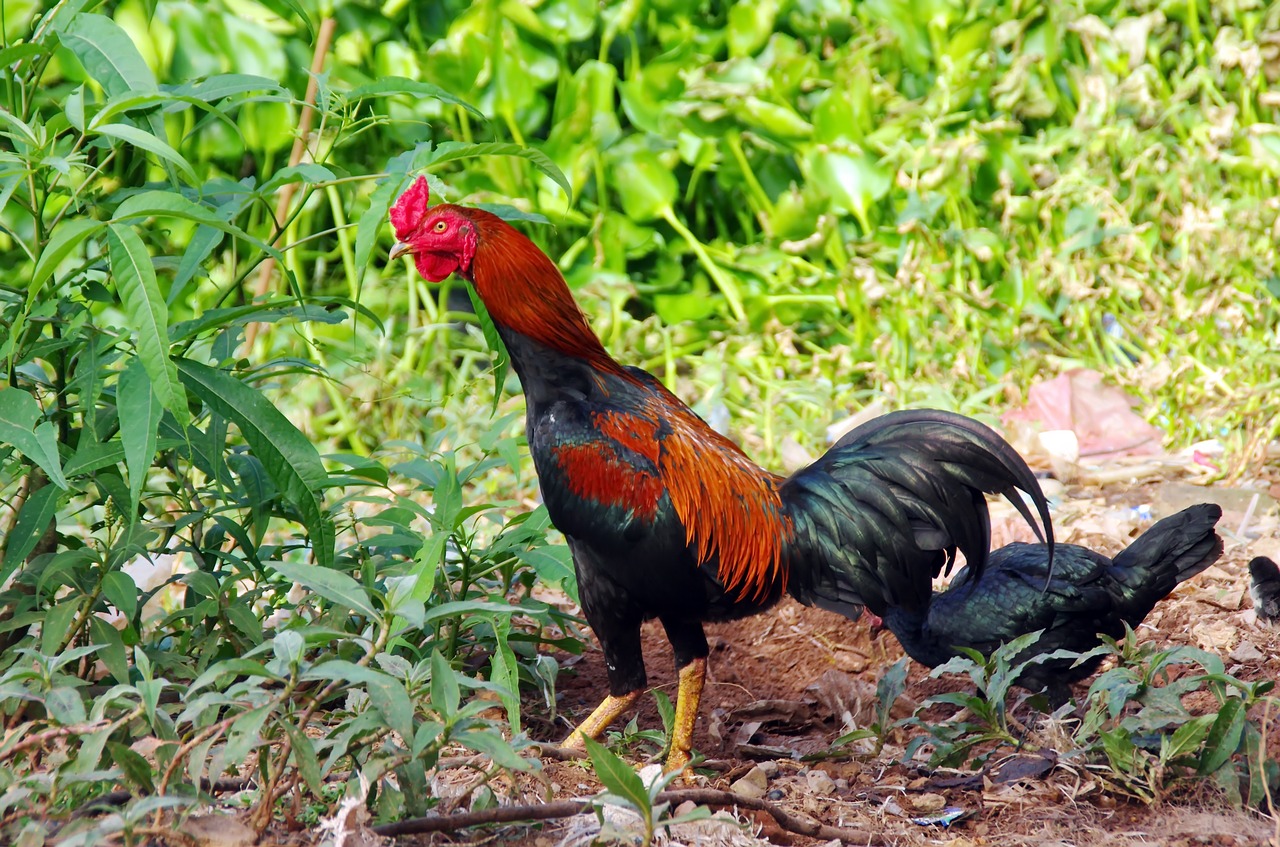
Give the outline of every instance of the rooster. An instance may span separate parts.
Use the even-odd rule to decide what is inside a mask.
[[[1099,632],[1113,638],[1123,637],[1126,625],[1135,629],[1161,600],[1179,584],[1211,566],[1223,552],[1223,542],[1214,529],[1222,511],[1217,505],[1200,503],[1159,521],[1112,559],[1075,544],[1056,544],[1051,575],[1046,546],[1013,542],[992,552],[980,572],[971,567],[960,568],[947,590],[937,593],[924,608],[891,607],[883,615],[883,625],[894,633],[910,657],[931,668],[959,655],[962,646],[989,656],[1000,644],[1041,629],[1039,641],[1012,659],[1015,663],[1060,649],[1084,654],[1100,644]],[[1070,698],[1069,684],[1092,674],[1103,660],[1099,655],[1075,666],[1073,659],[1053,659],[1026,666],[1016,683],[1033,691],[1045,689],[1055,706]]]
[[[733,442],[713,430],[651,374],[614,361],[593,332],[554,262],[518,231],[488,211],[446,203],[429,208],[426,178],[420,178],[395,202],[390,215],[397,241],[388,258],[411,256],[421,277],[438,283],[456,272],[474,286],[507,349],[526,398],[527,440],[551,522],[564,534],[573,557],[584,614],[601,645],[611,694],[570,734],[565,744],[579,747],[628,710],[647,686],[641,643],[641,622],[658,618],[673,648],[678,672],[676,713],[666,768],[689,776],[690,744],[706,674],[708,647],[702,623],[762,613],[787,593],[800,601],[856,618],[864,606],[882,612],[889,606],[924,607],[934,578],[961,551],[974,574],[981,573],[989,549],[990,525],[984,492],[1007,496],[1045,543],[1053,544],[1048,508],[1034,476],[1016,452],[992,430],[964,416],[936,411],[902,411],[880,417],[850,432],[813,464],[786,479],[756,466]],[[1038,511],[1039,526],[1017,488],[1027,493]]]

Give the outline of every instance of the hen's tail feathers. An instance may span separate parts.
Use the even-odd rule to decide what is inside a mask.
[[[1223,512],[1217,504],[1208,503],[1192,506],[1157,522],[1130,545],[1114,557],[1113,566],[1116,577],[1132,595],[1151,595],[1153,603],[1171,592],[1177,585],[1201,572],[1217,561],[1223,550],[1223,542],[1214,529]]]
[[[934,410],[905,410],[884,415],[858,427],[839,440],[824,456],[786,481],[779,491],[794,523],[796,544],[791,573],[792,592],[799,600],[843,612],[861,603],[879,615],[890,605],[921,609],[930,598],[932,578],[952,562],[957,549],[962,552],[975,577],[981,572],[990,548],[990,520],[983,492],[1004,495],[1052,552],[1053,536],[1047,503],[1032,472],[1012,447],[991,429],[962,415]],[[1018,489],[1026,492],[1035,508],[1037,519]]]

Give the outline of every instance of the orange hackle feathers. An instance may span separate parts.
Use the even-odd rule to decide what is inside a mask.
[[[719,580],[727,591],[758,600],[786,587],[787,575],[781,552],[794,533],[789,518],[784,514],[778,490],[780,478],[759,468],[733,443],[713,430],[657,381],[626,369],[609,356],[573,297],[557,265],[531,241],[493,213],[444,203],[428,209],[429,191],[425,178],[420,178],[394,203],[390,218],[400,241],[411,243],[423,275],[434,280],[457,270],[470,279],[495,323],[555,351],[587,362],[597,374],[597,384],[606,395],[606,376],[646,388],[643,408],[595,413],[593,422],[600,434],[649,461],[657,477],[600,444],[561,445],[555,454],[571,491],[599,502],[626,506],[637,516],[653,517],[665,491],[684,529],[698,566],[717,562]],[[447,260],[434,258],[447,249],[429,241],[432,230],[459,234],[448,248]]]

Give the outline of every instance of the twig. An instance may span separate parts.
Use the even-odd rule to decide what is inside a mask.
[[[305,153],[315,112],[314,106],[318,92],[318,77],[322,72],[336,26],[336,18],[328,17],[321,21],[313,51],[309,78],[295,138],[289,159],[289,167],[298,165]],[[271,246],[278,246],[285,233],[283,223],[299,183],[295,181],[282,186],[278,196],[274,219],[277,226],[281,227]],[[263,297],[269,289],[274,263],[273,257],[267,256],[260,266],[256,288],[255,297]],[[253,344],[259,324],[251,323],[246,326],[246,347]]]
[[[428,816],[373,827],[374,833],[386,837],[456,830],[478,825],[554,819],[574,816],[592,810],[595,802],[587,800],[568,800],[536,805],[515,805],[449,815]],[[655,803],[670,803],[673,807],[689,801],[699,805],[744,808],[768,813],[785,831],[814,838],[866,845],[881,843],[875,835],[867,830],[828,826],[810,818],[792,814],[768,801],[740,796],[727,791],[711,789],[684,789],[660,792],[655,799]]]

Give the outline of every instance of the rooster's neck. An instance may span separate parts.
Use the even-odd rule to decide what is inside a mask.
[[[471,280],[495,323],[505,337],[513,333],[534,343],[522,351],[510,350],[513,360],[540,347],[556,355],[578,360],[595,369],[612,373],[622,373],[622,367],[609,356],[571,294],[562,274],[553,262],[526,237],[496,217],[484,222],[471,269]]]

